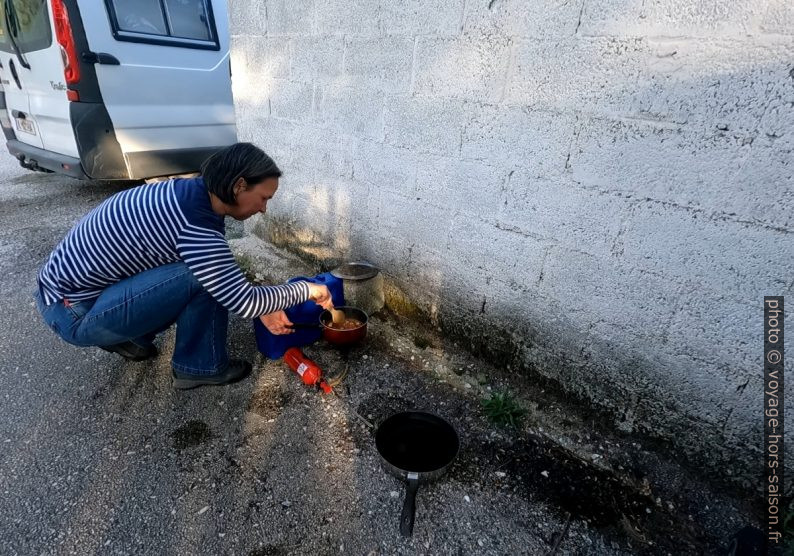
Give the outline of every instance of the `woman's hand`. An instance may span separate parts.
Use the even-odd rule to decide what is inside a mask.
[[[268,331],[275,335],[279,335],[293,333],[295,329],[291,328],[293,323],[289,320],[284,311],[279,311],[262,315],[259,318]]]
[[[327,286],[308,282],[310,292],[310,299],[316,302],[316,304],[321,306],[325,309],[329,309],[333,308],[332,298]]]

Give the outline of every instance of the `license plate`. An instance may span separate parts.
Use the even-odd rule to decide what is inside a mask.
[[[16,125],[18,130],[29,134],[36,135],[35,127],[32,121],[26,119],[20,118],[16,118]]]

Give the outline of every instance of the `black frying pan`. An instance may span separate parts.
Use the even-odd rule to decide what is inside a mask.
[[[387,470],[407,483],[405,500],[403,506],[400,523],[400,530],[403,535],[408,536],[412,535],[415,512],[415,498],[420,483],[431,481],[443,475],[456,457],[459,449],[459,440],[456,431],[447,421],[436,415],[424,412],[410,411],[395,414],[386,419],[378,428],[375,435],[376,447]]]

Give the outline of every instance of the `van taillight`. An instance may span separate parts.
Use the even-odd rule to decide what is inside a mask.
[[[75,44],[66,8],[64,4],[63,0],[52,0],[52,10],[57,40],[61,48],[61,52],[64,63],[64,74],[67,84],[75,84],[79,82],[80,78],[80,71]]]

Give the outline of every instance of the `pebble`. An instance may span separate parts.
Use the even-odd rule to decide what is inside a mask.
[[[484,545],[484,543],[482,539],[478,539],[477,544],[481,547],[485,546]]]
[[[496,471],[495,474],[497,477],[502,478],[506,476],[506,473],[501,471]]]
[[[391,497],[394,498],[398,497],[399,495],[400,494],[396,491],[391,491],[390,494]]]
[[[549,477],[549,475],[548,471],[545,470],[541,472],[541,475],[547,478]]]
[[[470,502],[470,498],[467,494],[466,496],[465,494],[464,499],[466,502]]]
[[[287,508],[291,506],[291,502],[287,500],[283,501],[282,501],[281,505],[285,508]]]
[[[205,506],[197,512],[197,515],[201,515],[207,511],[208,509],[209,511],[209,506]]]

